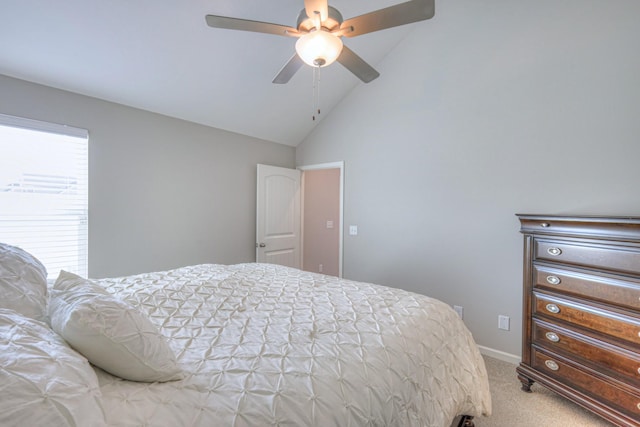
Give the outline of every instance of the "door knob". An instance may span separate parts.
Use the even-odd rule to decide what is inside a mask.
[[[258,247],[262,248],[266,247],[266,244],[264,243],[256,243],[256,247]]]

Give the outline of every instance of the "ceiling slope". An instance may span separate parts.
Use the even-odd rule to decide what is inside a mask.
[[[322,112],[316,121],[312,120],[312,69],[305,66],[285,86],[271,83],[274,77],[294,52],[295,39],[264,34],[209,28],[205,21],[205,14],[217,14],[295,26],[296,16],[304,6],[303,0],[245,1],[192,1],[114,0],[107,2],[27,0],[3,0],[0,4],[0,16],[6,17],[0,27],[0,73],[10,76],[274,142],[294,146],[300,143],[313,129],[361,81],[338,63],[321,69],[320,102]],[[346,44],[374,67],[415,25],[428,25],[428,21],[343,40]],[[402,2],[391,0],[336,0],[329,3],[348,18]]]

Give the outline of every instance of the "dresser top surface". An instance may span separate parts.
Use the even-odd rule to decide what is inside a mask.
[[[635,215],[625,216],[585,215],[577,215],[531,214],[517,213],[516,216],[522,220],[524,219],[529,220],[542,220],[546,219],[560,221],[589,222],[603,222],[607,223],[614,222],[624,222],[640,224],[640,216],[633,216]]]

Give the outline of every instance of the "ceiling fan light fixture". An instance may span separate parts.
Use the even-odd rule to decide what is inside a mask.
[[[336,61],[342,51],[343,45],[342,41],[338,36],[334,35],[327,31],[323,30],[313,31],[300,37],[296,43],[295,48],[298,55],[305,63],[313,67],[323,67],[331,64]]]

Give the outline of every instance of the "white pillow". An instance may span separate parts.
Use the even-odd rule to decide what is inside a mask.
[[[37,320],[45,320],[46,312],[47,293],[46,270],[42,263],[29,253],[20,248],[0,243],[0,308],[10,309]]]
[[[148,382],[177,380],[184,378],[177,364],[175,356],[165,339],[154,325],[133,306],[113,296],[97,284],[71,273],[62,271],[50,292],[49,313],[52,329],[59,333],[72,347],[82,354],[93,364],[114,375],[128,380]]]
[[[12,310],[0,309],[0,426],[106,426],[98,381],[95,372],[87,360],[71,348],[44,323],[26,317]]]

